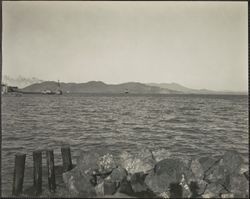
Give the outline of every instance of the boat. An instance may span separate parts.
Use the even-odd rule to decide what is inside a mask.
[[[58,79],[57,87],[58,86],[56,91],[55,92],[49,89],[42,91],[42,94],[49,95],[62,95],[62,90],[60,88],[60,83]]]

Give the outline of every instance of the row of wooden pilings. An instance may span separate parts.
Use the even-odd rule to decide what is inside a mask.
[[[13,179],[12,195],[18,196],[19,195],[23,192],[23,184],[24,178],[25,164],[26,154],[21,153],[17,153],[15,156],[14,174]],[[42,152],[45,150],[37,150],[33,152],[33,182],[34,194],[39,196],[42,192]],[[55,166],[54,163],[54,154],[52,149],[48,149],[44,151],[46,151],[46,155],[48,174],[48,188],[50,192],[55,192],[56,190]],[[73,167],[71,156],[70,148],[69,146],[68,146],[61,147],[62,160],[63,164],[63,171],[65,172],[71,170]]]

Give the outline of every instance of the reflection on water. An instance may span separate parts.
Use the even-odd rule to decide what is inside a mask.
[[[14,155],[17,151],[27,153],[26,166],[32,166],[32,151],[38,148],[54,147],[55,151],[55,162],[61,164],[60,153],[60,146],[65,143],[71,144],[73,159],[77,156],[79,148],[85,151],[94,150],[97,148],[106,150],[118,155],[123,150],[134,152],[139,148],[145,146],[153,150],[164,148],[168,150],[174,156],[182,157],[187,156],[198,156],[223,153],[226,149],[235,149],[243,155],[247,164],[248,158],[248,100],[247,96],[214,96],[182,95],[67,95],[57,96],[26,95],[19,97],[2,97],[2,189],[5,190],[11,189]]]

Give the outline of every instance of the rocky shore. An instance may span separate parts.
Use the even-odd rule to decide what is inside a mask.
[[[62,174],[66,188],[70,197],[97,198],[101,198],[105,197],[112,198],[201,198],[248,198],[249,194],[249,173],[248,168],[244,167],[242,157],[235,151],[227,151],[224,155],[217,157],[210,156],[197,159],[181,159],[169,157],[167,151],[164,150],[153,152],[146,148],[134,155],[127,152],[123,152],[116,159],[112,154],[88,153],[82,152],[77,161],[76,167],[69,171]]]

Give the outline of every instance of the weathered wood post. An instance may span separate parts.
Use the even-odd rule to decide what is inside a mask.
[[[63,168],[64,172],[71,170],[73,167],[71,157],[70,147],[68,146],[63,146],[65,147],[61,147],[62,158],[63,162]]]
[[[56,180],[55,176],[54,159],[54,154],[52,149],[48,149],[46,152],[47,163],[48,173],[48,186],[50,193],[51,191],[55,192],[56,188]]]
[[[12,194],[17,196],[22,193],[23,186],[24,174],[25,168],[25,164],[26,154],[18,153],[15,156],[14,177],[13,175],[13,185]]]
[[[40,150],[38,150],[33,152],[33,158],[34,168],[33,173],[34,187],[35,195],[38,195],[42,193],[42,151]]]

